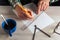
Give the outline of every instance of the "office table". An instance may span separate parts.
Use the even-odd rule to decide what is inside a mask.
[[[23,24],[21,20],[19,20],[17,16],[13,13],[12,8],[9,6],[0,6],[0,14],[3,14],[5,18],[11,18],[15,20],[16,20],[17,24],[17,27],[16,32],[14,32],[12,37],[11,37],[5,33],[1,26],[1,24],[3,20],[0,16],[0,40],[32,40],[32,36],[33,34],[27,29],[23,31],[20,29]],[[59,39],[60,36],[56,34],[53,34],[53,30],[58,22],[60,21],[60,7],[49,7],[45,12],[52,18],[55,20],[55,23],[51,25],[48,25],[51,27],[47,27],[43,29],[43,30],[49,34],[50,36],[51,34],[51,38],[49,38],[42,33],[40,32],[36,33],[36,35],[35,40],[59,40],[60,38]]]

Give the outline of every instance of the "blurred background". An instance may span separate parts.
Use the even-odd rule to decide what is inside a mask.
[[[50,0],[50,6],[60,6],[60,0]],[[9,1],[7,0],[0,0],[0,5],[7,5],[8,6],[9,5]],[[20,0],[16,0],[18,1]]]
[[[50,6],[60,6],[60,0],[50,0]]]

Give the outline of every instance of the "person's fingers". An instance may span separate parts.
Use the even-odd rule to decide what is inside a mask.
[[[32,19],[33,18],[31,10],[28,9],[26,9],[26,11],[19,11],[20,14],[19,14],[21,18],[26,18],[26,19],[29,18],[29,19]],[[30,16],[27,16],[28,13],[29,13],[29,15],[31,15],[31,17]],[[29,12],[27,13],[27,12]],[[26,13],[27,13],[27,14]]]
[[[47,9],[49,5],[46,5],[44,9],[45,11]]]
[[[22,10],[18,9],[16,9],[17,13],[20,18],[27,18],[25,14]]]
[[[49,2],[44,1],[40,1],[38,4],[38,8],[37,12],[39,15],[40,11],[44,11],[48,8],[49,4]]]
[[[45,4],[45,2],[42,2],[41,7],[41,11],[43,11]]]
[[[49,4],[45,3],[43,9],[44,11],[48,8]]]
[[[41,10],[40,11],[41,7],[40,3],[38,3],[38,5],[37,14],[39,14]]]
[[[27,9],[28,11],[26,12],[30,13],[31,16],[33,16],[32,13],[33,12],[29,9]]]
[[[27,19],[26,15],[24,13],[20,13],[22,14],[19,14],[19,17],[22,19]]]
[[[28,18],[33,18],[33,15],[31,10],[29,9],[27,9],[26,13],[28,14],[26,14]]]
[[[45,3],[42,1],[38,4],[38,13],[41,13],[39,12],[44,10],[43,9]]]
[[[46,3],[45,5],[44,3],[43,10],[44,11],[45,11],[47,7]]]
[[[27,9],[22,10],[21,8],[17,6],[15,9],[16,10],[19,17],[24,18],[29,18],[29,19],[33,18],[31,10]]]
[[[26,12],[21,14],[23,14],[23,18],[24,17],[28,19],[32,19],[33,17],[31,12],[29,11]],[[27,13],[27,14],[26,15],[26,13]],[[30,15],[27,15],[28,14]]]

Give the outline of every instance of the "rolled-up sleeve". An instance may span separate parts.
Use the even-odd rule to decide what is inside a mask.
[[[14,7],[14,6],[18,1],[20,4],[20,0],[7,0],[9,1],[11,6]]]
[[[32,3],[32,2],[36,4],[38,3],[38,0],[8,0],[12,6],[12,7],[18,2],[22,4],[23,5],[30,3]]]
[[[10,3],[11,4],[13,5],[18,2],[22,4],[23,5],[27,4],[32,2],[32,0],[8,0]]]

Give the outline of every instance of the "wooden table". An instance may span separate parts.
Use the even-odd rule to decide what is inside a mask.
[[[14,32],[12,37],[8,37],[10,36],[6,34],[3,30],[1,26],[1,24],[3,20],[0,16],[0,40],[32,40],[32,36],[33,34],[27,29],[24,31],[20,30],[21,26],[23,25],[22,21],[18,19],[18,18],[13,12],[11,7],[9,6],[0,6],[0,14],[3,14],[5,18],[11,18],[15,20],[16,20],[17,24],[17,29],[15,33]],[[52,35],[53,30],[56,25],[60,20],[60,7],[49,7],[46,11],[46,13],[56,21],[57,22],[51,25],[49,25],[50,27],[47,27],[43,29],[43,30],[49,34],[50,35]],[[49,38],[42,33],[41,32],[37,32],[39,33],[36,33],[36,37],[35,40],[58,40],[58,37],[60,40],[59,36],[60,38],[60,36],[54,35],[50,38]],[[51,26],[52,26],[53,27],[51,27]]]

